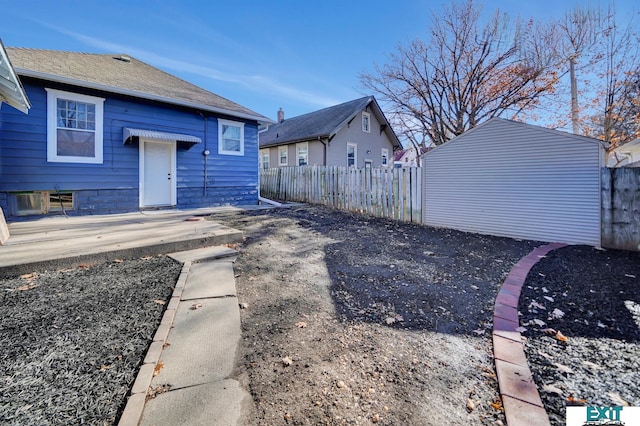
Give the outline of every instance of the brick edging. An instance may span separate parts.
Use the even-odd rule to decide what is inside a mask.
[[[516,263],[503,283],[495,301],[492,336],[493,340],[494,357],[499,387],[507,424],[513,426],[527,425],[544,426],[550,425],[549,418],[543,405],[527,362],[521,335],[519,331],[518,304],[522,287],[531,268],[550,251],[567,246],[561,243],[551,243],[537,248]]]
[[[157,329],[132,388],[127,403],[117,426],[137,426],[141,420],[148,390],[151,384],[157,364],[171,328],[175,317],[176,310],[181,298],[192,262],[190,261],[185,261],[175,287],[171,298],[163,315],[161,322]]]

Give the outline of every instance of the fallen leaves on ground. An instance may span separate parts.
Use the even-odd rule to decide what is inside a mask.
[[[305,328],[307,327],[307,323],[303,321],[300,321],[295,323],[295,326],[299,328]]]
[[[162,362],[158,362],[155,367],[154,370],[153,375],[154,377],[158,375],[163,367],[164,367],[164,364]]]
[[[162,300],[158,299],[156,299],[152,301],[157,304],[162,305],[166,304],[166,302]]]
[[[194,305],[193,303],[189,309],[192,310],[196,310],[202,307],[203,305],[200,303],[194,303]]]
[[[559,331],[557,331],[555,335],[555,338],[559,341],[563,342],[567,342],[569,338],[564,335]]]
[[[287,367],[292,365],[293,364],[293,360],[290,357],[286,356],[284,357],[283,357],[281,361],[282,361],[283,366]]]
[[[563,393],[563,391],[557,387],[553,385],[544,385],[542,388],[543,392],[557,394],[555,395],[561,396]]]

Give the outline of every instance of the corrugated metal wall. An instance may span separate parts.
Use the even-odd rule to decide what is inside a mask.
[[[595,140],[502,119],[494,119],[429,152],[423,159],[424,192],[423,224],[457,229],[466,231],[525,239],[600,246],[600,166],[603,160],[600,143]]]

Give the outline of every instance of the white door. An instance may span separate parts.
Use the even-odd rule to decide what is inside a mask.
[[[176,205],[175,189],[176,187],[175,172],[175,142],[159,142],[140,140],[140,201],[141,207],[166,206]]]

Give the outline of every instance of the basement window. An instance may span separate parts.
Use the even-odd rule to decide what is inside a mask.
[[[46,214],[52,212],[58,212],[74,210],[74,199],[73,192],[65,191],[58,192],[40,191],[33,191],[31,192],[21,192],[11,194],[11,210],[13,215],[20,216]]]

